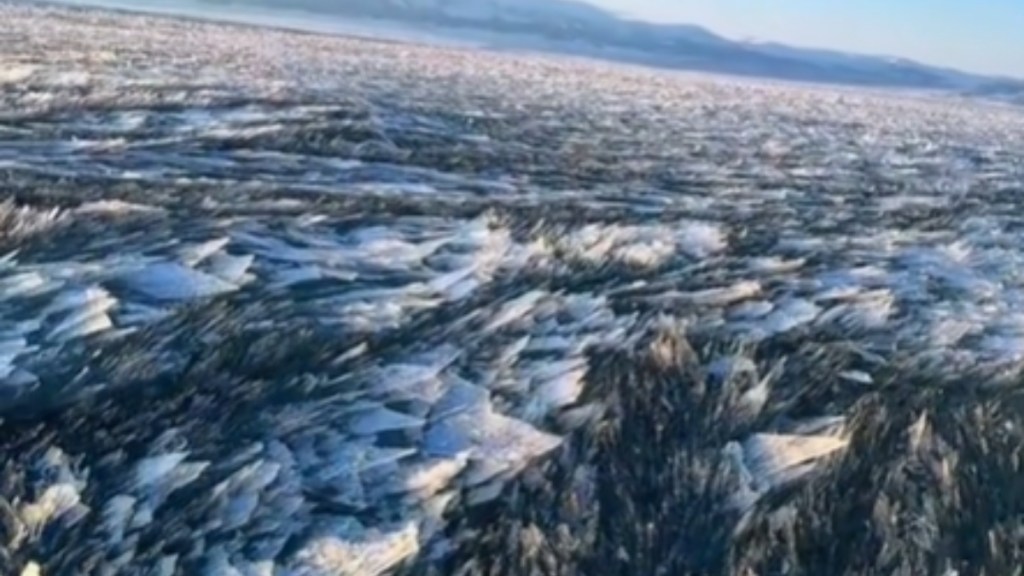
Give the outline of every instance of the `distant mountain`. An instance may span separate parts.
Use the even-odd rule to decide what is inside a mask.
[[[624,19],[594,6],[575,0],[202,0],[212,4],[296,10],[313,13],[382,20],[456,35],[462,32],[487,33],[496,46],[507,48],[535,48],[539,41],[545,50],[582,54],[595,54],[617,59],[686,69],[760,76],[779,79],[885,87],[943,90],[988,96],[996,92],[1004,100],[1024,97],[1024,81],[991,77],[927,65],[904,59],[859,55],[834,51],[793,47],[780,44],[731,41],[696,25],[665,25]]]

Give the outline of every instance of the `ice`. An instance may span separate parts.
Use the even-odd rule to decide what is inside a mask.
[[[68,290],[60,293],[52,300],[46,310],[47,314],[72,311],[102,312],[110,309],[117,302],[104,288],[93,286],[78,290]]]
[[[168,475],[188,457],[188,452],[175,452],[162,455],[150,457],[139,462],[136,469],[136,486],[144,489],[154,484],[164,481]]]
[[[489,393],[486,389],[459,378],[454,378],[448,385],[447,391],[431,405],[430,420],[440,420],[465,411],[476,409],[489,404]]]
[[[415,525],[409,524],[397,530],[371,535],[365,539],[357,541],[348,539],[342,536],[326,536],[313,540],[297,553],[291,567],[286,573],[292,576],[316,576],[332,574],[372,575],[384,573],[419,551],[418,531]]]
[[[443,458],[430,460],[418,466],[411,466],[404,472],[404,476],[396,487],[391,489],[396,492],[406,492],[425,497],[432,496],[446,489],[463,470],[467,464],[468,454],[461,454],[451,458]]]
[[[119,215],[137,213],[158,213],[162,211],[161,208],[144,204],[139,204],[116,199],[114,200],[102,200],[86,202],[78,206],[75,210],[76,214],[100,214]]]
[[[202,243],[186,247],[181,250],[179,255],[182,262],[189,267],[194,267],[208,258],[219,252],[229,244],[231,238],[225,237],[211,239]]]
[[[722,229],[713,223],[701,222],[685,222],[680,224],[680,229],[677,233],[678,243],[684,252],[696,258],[706,258],[727,249],[727,239]]]
[[[421,427],[425,423],[421,419],[412,417],[383,407],[379,407],[360,414],[349,424],[349,430],[355,434],[364,435],[378,434],[382,432]]]
[[[0,238],[11,239],[27,239],[34,236],[44,234],[49,232],[66,220],[66,214],[58,207],[47,209],[37,209],[30,206],[19,206],[10,198],[0,203]]]
[[[523,317],[545,296],[545,292],[537,290],[533,290],[526,293],[515,299],[505,303],[501,309],[484,328],[484,332],[491,332],[499,330],[503,327]]]
[[[211,255],[207,263],[206,269],[209,273],[226,282],[237,285],[241,285],[251,278],[248,272],[256,258],[252,255],[233,256],[222,252],[218,252]]]
[[[7,378],[15,368],[13,362],[20,355],[33,351],[24,337],[17,337],[0,339],[0,377]]]
[[[734,461],[745,511],[767,491],[802,477],[845,449],[839,429],[892,368],[904,356],[955,376],[959,369],[1017,375],[1024,358],[1024,236],[1019,223],[1024,117],[1020,109],[926,95],[761,82],[515,53],[494,53],[97,11],[0,2],[0,22],[21,35],[0,38],[4,55],[0,160],[5,195],[0,211],[0,402],[30,392],[96,400],[69,403],[55,419],[5,424],[10,487],[0,497],[28,509],[34,535],[14,521],[5,557],[57,565],[65,558],[91,558],[99,572],[270,574],[383,574],[409,558],[444,556],[452,517],[515,489],[517,499],[533,492],[533,481],[596,443],[613,397],[585,393],[606,374],[593,372],[611,353],[633,352],[657,324],[692,334],[713,351],[703,397],[726,434],[700,434],[701,459],[725,453]],[[34,456],[70,434],[94,434],[108,449],[56,455],[37,471]],[[131,405],[134,393],[108,394],[116,386],[145,386],[146,406]],[[55,541],[91,548],[35,558]],[[847,364],[827,375],[794,372],[834,360]],[[189,539],[181,558],[162,547],[163,536]],[[666,344],[655,355],[672,369],[675,350]],[[90,430],[99,406],[105,411],[103,434]],[[807,391],[807,401],[786,398],[788,385]],[[783,490],[765,507],[794,503]],[[170,424],[182,435],[158,433]]]
[[[238,290],[238,286],[216,277],[174,262],[163,262],[153,264],[134,272],[129,272],[116,279],[126,287],[147,297],[159,301],[181,301],[214,296]]]
[[[742,281],[729,286],[710,288],[693,292],[680,293],[673,291],[652,298],[657,301],[678,301],[707,306],[725,306],[759,296],[762,288],[758,281]]]
[[[93,308],[77,312],[56,326],[48,336],[49,340],[58,340],[63,341],[86,336],[111,329],[114,325],[105,310]]]
[[[6,298],[21,296],[29,294],[38,293],[53,287],[53,283],[49,282],[44,276],[37,272],[25,272],[11,275],[0,279],[0,295]]]
[[[30,533],[38,533],[49,523],[72,511],[79,503],[81,497],[77,488],[69,483],[59,483],[48,486],[36,501],[24,504],[19,511],[20,516]]]
[[[830,436],[812,436],[769,434],[755,434],[742,443],[746,466],[758,486],[773,487],[796,478],[808,471],[805,464],[833,453],[845,447],[849,441],[842,438]]]
[[[102,519],[103,525],[108,541],[112,544],[116,545],[122,541],[130,519],[133,513],[137,499],[124,494],[115,496],[108,500],[102,512]]]
[[[749,320],[763,317],[769,313],[774,309],[774,305],[770,302],[763,300],[746,300],[728,309],[727,316],[732,320]]]
[[[556,409],[562,408],[574,403],[583,389],[583,378],[586,373],[586,367],[580,367],[543,379],[531,392],[530,406],[526,412],[532,416],[526,418],[531,421],[536,421],[545,417]]]
[[[757,329],[762,330],[767,334],[776,334],[786,332],[816,320],[822,309],[806,299],[798,298],[782,300],[771,313],[754,322]]]
[[[490,462],[506,472],[513,472],[520,469],[536,458],[556,448],[561,442],[561,438],[540,431],[528,424],[496,413],[488,406],[476,410],[464,412],[439,421],[429,426],[424,437],[424,449],[429,455],[451,457],[467,452],[474,458]]]

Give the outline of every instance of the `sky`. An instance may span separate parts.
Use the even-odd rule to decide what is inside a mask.
[[[791,45],[830,48],[869,54],[904,57],[927,63],[984,73],[1007,75],[1024,78],[1024,0],[587,0],[592,3],[624,16],[659,22],[682,22],[702,25],[728,38],[783,42]]]

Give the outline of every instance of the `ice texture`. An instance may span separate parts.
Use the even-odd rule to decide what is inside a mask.
[[[1024,360],[1024,229],[1022,217],[1024,110],[945,97],[766,83],[557,58],[376,41],[0,0],[0,179],[5,197],[0,203],[0,422],[12,410],[62,404],[61,419],[9,425],[0,444],[8,468],[0,497],[23,506],[4,517],[10,538],[0,572],[76,573],[76,558],[94,558],[110,574],[130,565],[158,574],[376,574],[443,550],[448,507],[493,501],[514,476],[553,455],[600,410],[585,392],[594,347],[631,347],[653,317],[669,317],[694,334],[721,335],[748,345],[802,333],[852,343],[864,365],[844,371],[839,385],[858,391],[875,385],[871,371],[897,350],[927,365],[1018,369]],[[722,447],[745,481],[742,503],[807,474],[848,442],[832,433],[761,430]],[[717,380],[755,379],[736,393],[741,409],[756,415],[766,404],[770,386],[736,354],[712,366]],[[72,528],[85,553],[31,558]],[[159,528],[192,546],[158,547]],[[107,393],[135,389],[144,402]]]

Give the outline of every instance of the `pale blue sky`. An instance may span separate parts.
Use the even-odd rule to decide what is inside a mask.
[[[1024,0],[587,0],[622,15],[656,21],[686,22],[703,25],[729,38],[779,41],[795,45],[831,48],[874,54],[907,57],[924,62],[980,72],[1009,75],[1024,78]]]

